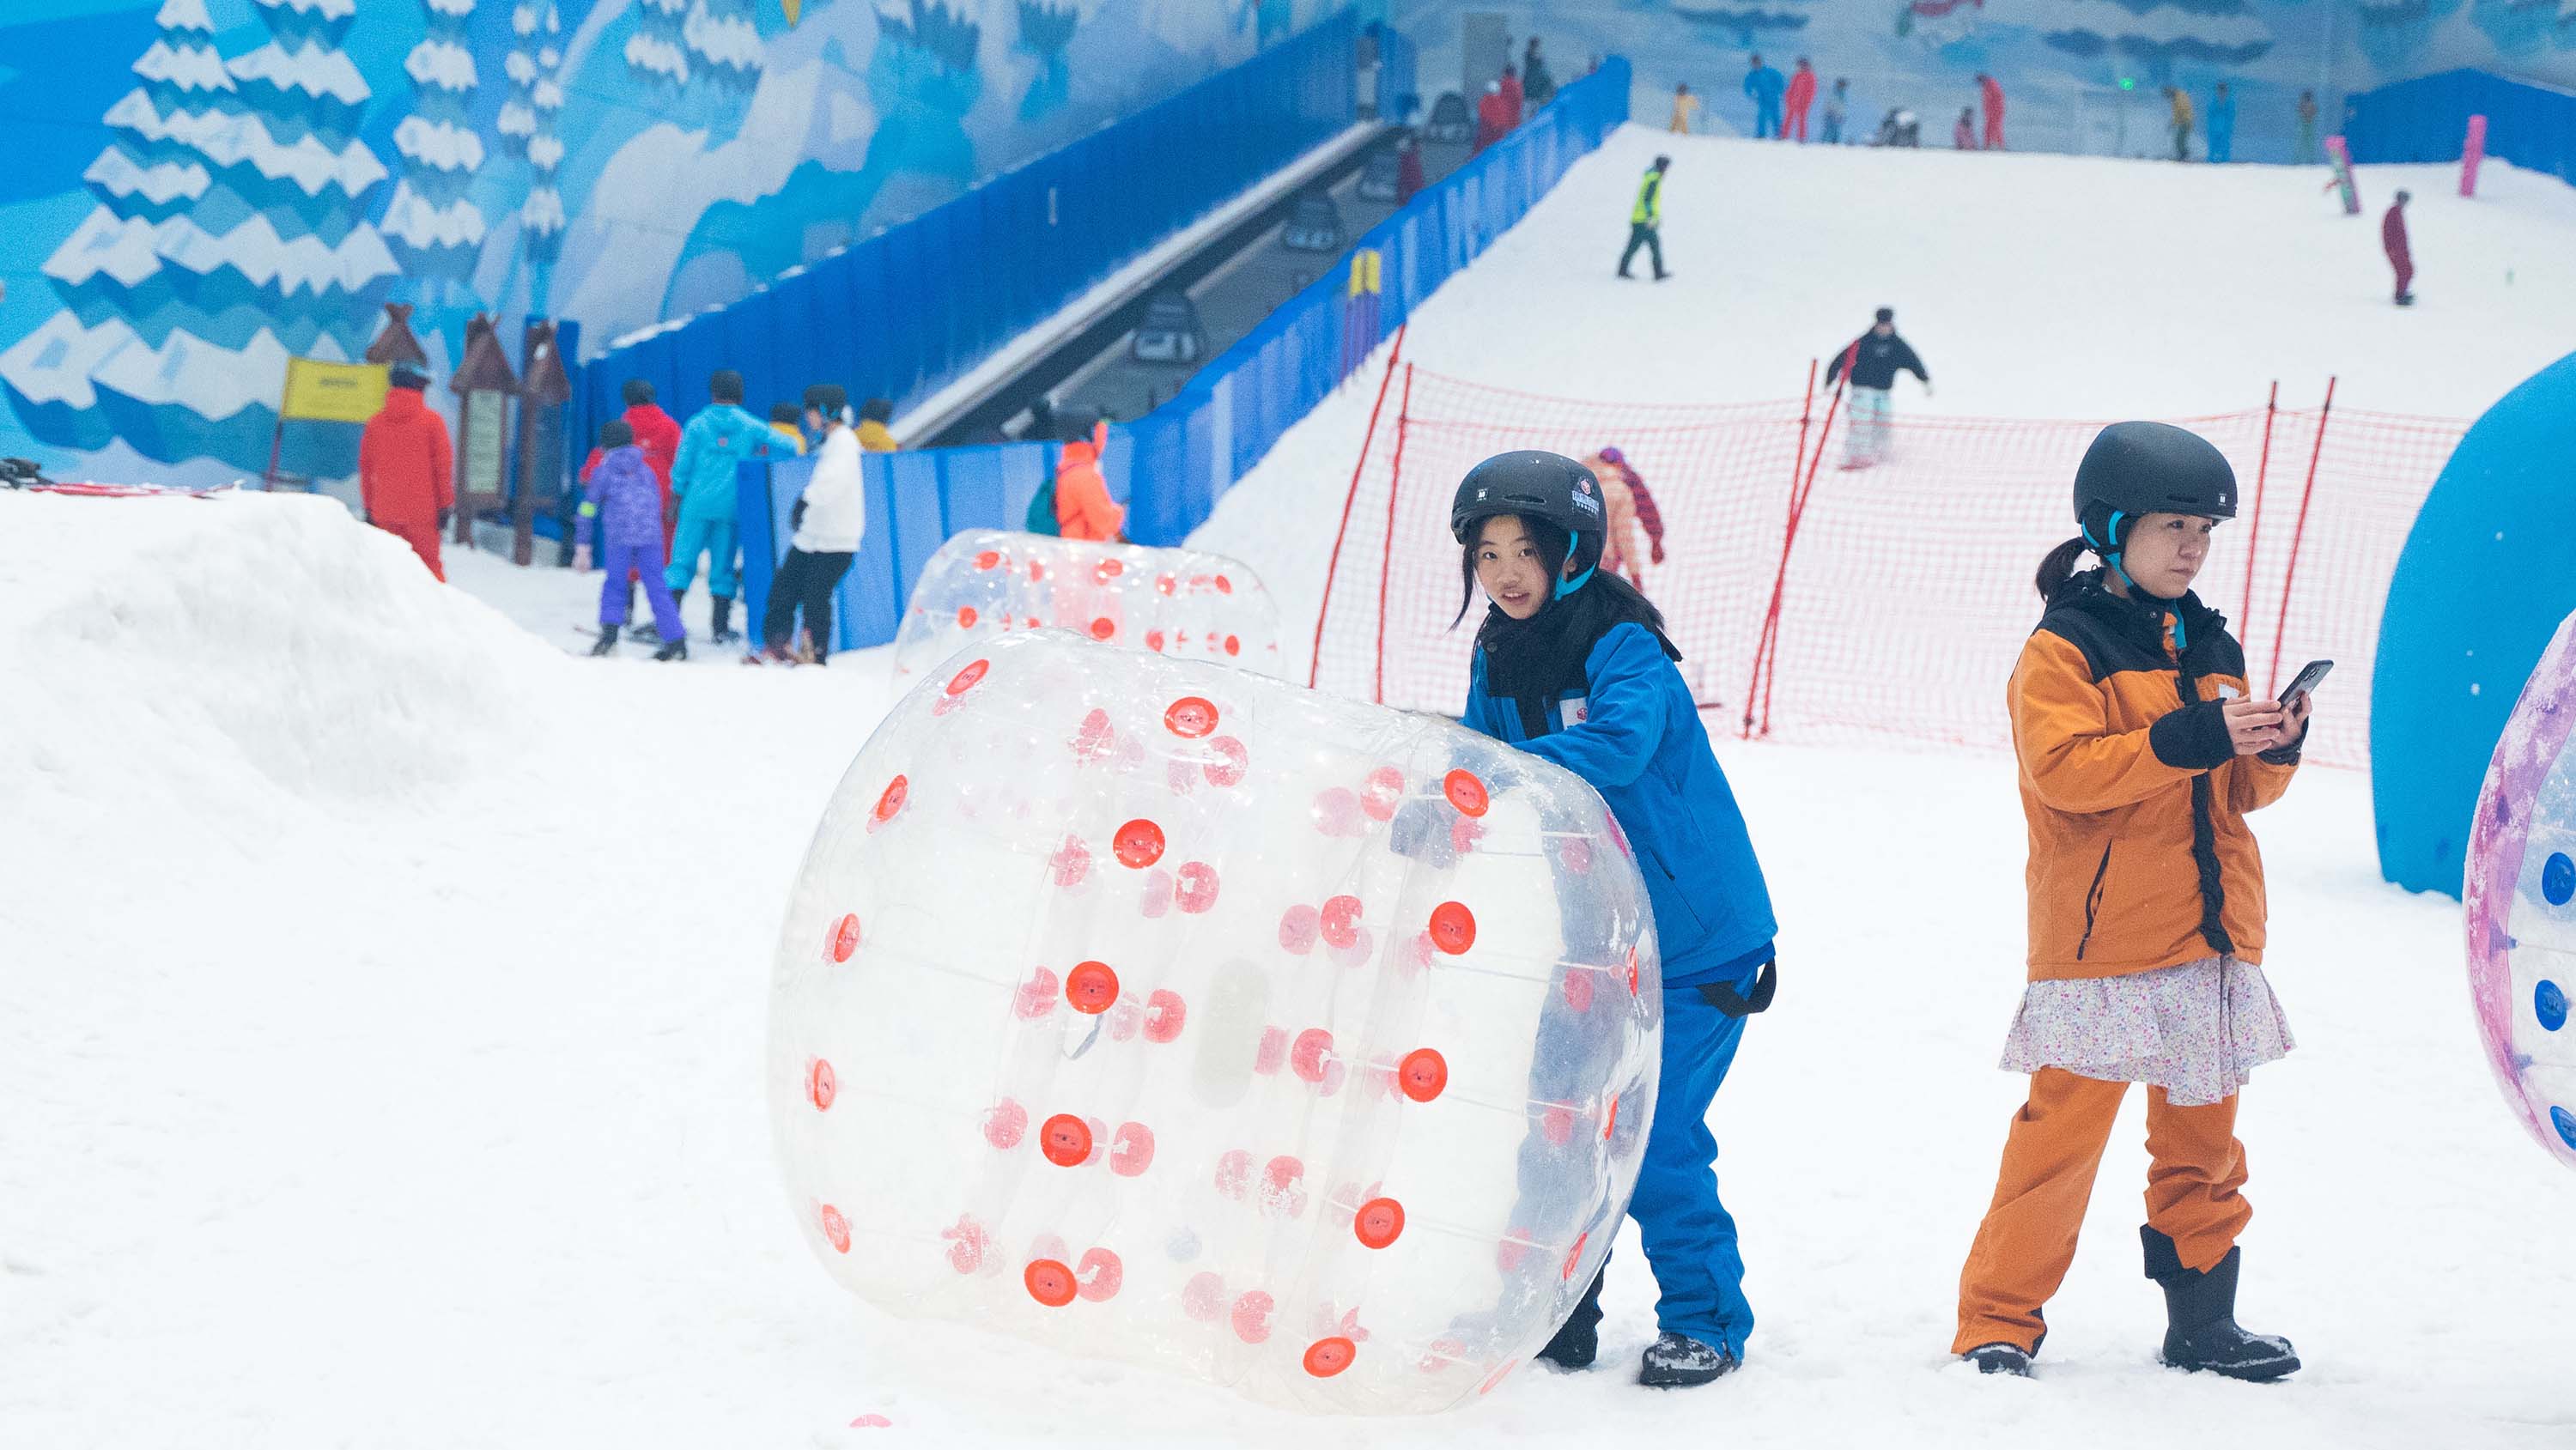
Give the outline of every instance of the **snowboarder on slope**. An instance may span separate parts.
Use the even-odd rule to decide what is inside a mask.
[[[2392,267],[2395,278],[2394,302],[2401,306],[2412,306],[2414,299],[2410,289],[2414,272],[2404,211],[2411,199],[2409,191],[2399,190],[2395,194],[2391,205],[2383,217],[2382,227],[2383,249]]]
[[[1756,105],[1755,135],[1757,139],[1777,137],[1780,132],[1782,98],[1785,90],[1785,80],[1777,70],[1764,64],[1761,56],[1756,52],[1751,55],[1748,72],[1742,87],[1744,94],[1753,99]]]
[[[1661,1076],[1631,1205],[1659,1289],[1657,1341],[1643,1353],[1639,1383],[1662,1388],[1705,1384],[1739,1367],[1755,1318],[1742,1293],[1743,1266],[1735,1225],[1718,1197],[1707,1111],[1734,1058],[1749,1016],[1769,1006],[1776,984],[1772,903],[1741,812],[1715,759],[1659,612],[1624,580],[1597,568],[1606,513],[1590,473],[1574,460],[1541,451],[1500,454],[1470,470],[1453,499],[1452,530],[1462,549],[1462,614],[1478,586],[1492,602],[1476,637],[1463,724],[1570,770],[1600,791],[1622,831],[1660,870],[1646,872],[1648,902],[1663,952]],[[1565,1369],[1584,1369],[1597,1358],[1601,1274],[1541,1355]]]
[[[1631,213],[1631,235],[1618,265],[1617,274],[1622,279],[1630,277],[1629,266],[1636,252],[1642,247],[1649,250],[1654,280],[1665,280],[1671,275],[1665,268],[1660,243],[1660,198],[1664,177],[1670,166],[1670,156],[1658,156],[1644,175]]]
[[[452,446],[444,420],[424,403],[428,377],[410,363],[397,363],[390,370],[384,404],[362,430],[359,459],[361,500],[368,524],[404,539],[437,580],[445,581],[440,549],[441,534],[452,518],[454,499]]]
[[[2212,529],[2236,513],[2237,487],[2229,462],[2203,438],[2167,424],[2124,421],[2099,434],[2076,471],[2072,502],[2080,533],[2047,555],[2036,577],[2046,608],[2011,677],[2008,700],[2028,836],[2028,981],[1999,1066],[2030,1074],[2029,1099],[2011,1121],[1995,1191],[1962,1270],[1954,1352],[1988,1373],[2026,1374],[2048,1328],[2042,1313],[2071,1263],[2103,1149],[2130,1084],[2147,1086],[2147,1223],[2140,1229],[2146,1277],[2161,1286],[2169,1313],[2160,1356],[2167,1366],[2254,1381],[2274,1380],[2301,1367],[2287,1339],[2246,1332],[2234,1320],[2247,1166],[2235,1133],[2239,1091],[2252,1069],[2291,1050],[2291,1034],[2260,964],[2265,943],[2263,868],[2246,816],[2283,798],[2299,763],[2311,706],[2250,696],[2242,646],[2189,588],[2208,557]],[[2075,572],[2088,550],[2102,567]]]
[[[677,605],[666,580],[659,487],[628,423],[620,419],[602,424],[599,440],[600,458],[590,478],[587,496],[579,508],[574,568],[578,573],[591,567],[593,541],[604,517],[605,540],[600,549],[604,568],[599,609],[600,633],[592,655],[610,655],[630,617],[631,579],[639,578],[649,599],[659,644],[655,660],[685,660],[687,651]]]
[[[1871,467],[1887,455],[1889,422],[1892,416],[1891,392],[1897,371],[1912,371],[1923,384],[1927,397],[1931,390],[1928,374],[1912,346],[1896,334],[1891,307],[1877,308],[1872,327],[1839,353],[1825,374],[1828,386],[1848,370],[1850,381],[1850,403],[1844,469]]]

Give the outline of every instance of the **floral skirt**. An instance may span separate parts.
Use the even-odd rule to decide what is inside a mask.
[[[2047,1065],[2096,1080],[2133,1082],[2162,1087],[2175,1106],[2213,1105],[2238,1092],[2255,1066],[2280,1059],[2295,1045],[2283,1011],[2259,965],[2214,956],[2172,967],[2122,976],[2030,982],[2007,1039],[2000,1068],[2027,1074]]]

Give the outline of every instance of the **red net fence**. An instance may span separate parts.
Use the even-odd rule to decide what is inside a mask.
[[[2041,608],[2031,580],[2042,555],[2072,534],[2068,487],[2101,421],[1898,417],[1854,434],[1841,392],[1723,406],[1590,402],[1498,389],[1397,363],[1352,481],[1317,632],[1313,684],[1401,708],[1455,713],[1462,707],[1480,596],[1460,624],[1459,550],[1447,530],[1452,490],[1470,466],[1499,451],[1541,447],[1582,459],[1615,445],[1644,480],[1664,523],[1664,558],[1637,571],[1685,657],[1681,666],[1713,729],[1806,742],[1868,739],[2009,747],[2003,690]],[[2239,474],[2243,512],[2224,530],[2196,589],[2245,643],[2255,688],[2276,687],[2310,657],[2339,662],[2314,728],[2310,758],[2347,767],[2367,764],[2369,677],[2382,603],[2408,528],[2466,423],[2335,409],[2330,384],[2321,405],[2173,419],[2218,445]]]

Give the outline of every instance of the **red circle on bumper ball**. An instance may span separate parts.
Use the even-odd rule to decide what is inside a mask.
[[[989,550],[979,552],[974,563],[978,570],[990,570],[998,566],[1002,559],[998,552]]]
[[[828,1061],[817,1058],[810,1067],[807,1087],[809,1099],[818,1111],[829,1109],[837,1095],[837,1083],[835,1073]]]
[[[1105,616],[1093,619],[1088,629],[1089,636],[1098,641],[1106,641],[1114,637],[1117,631],[1116,624]]]
[[[1088,1015],[1099,1015],[1117,1002],[1120,989],[1116,973],[1104,963],[1089,961],[1077,965],[1065,977],[1065,996],[1076,1011]]]
[[[1016,1147],[1023,1137],[1027,1126],[1027,1111],[1014,1100],[1006,1097],[985,1113],[982,1122],[982,1130],[988,1142],[997,1149],[1007,1150]]]
[[[1436,1049],[1421,1048],[1407,1054],[1399,1066],[1399,1085],[1406,1097],[1418,1103],[1426,1103],[1436,1099],[1445,1088],[1448,1078],[1448,1070],[1443,1056]]]
[[[1263,1291],[1253,1290],[1245,1293],[1236,1300],[1230,1315],[1231,1326],[1238,1338],[1249,1344],[1258,1344],[1266,1341],[1270,1334],[1269,1317],[1274,1307],[1273,1297]]]
[[[1046,1120],[1041,1129],[1040,1145],[1043,1155],[1051,1162],[1064,1167],[1077,1167],[1089,1158],[1094,1144],[1093,1134],[1084,1120],[1069,1114],[1058,1114]]]
[[[851,1236],[845,1217],[832,1205],[823,1205],[820,1211],[820,1226],[825,1236],[837,1253],[848,1254],[851,1244]]]
[[[846,963],[854,953],[860,942],[861,930],[859,918],[854,914],[847,914],[836,923],[828,942],[829,955],[835,963]]]
[[[1068,1266],[1056,1260],[1040,1259],[1030,1263],[1024,1271],[1024,1283],[1030,1295],[1040,1303],[1049,1307],[1060,1308],[1072,1303],[1079,1290],[1074,1274]]]
[[[1355,1358],[1356,1349],[1352,1341],[1346,1337],[1334,1336],[1317,1341],[1307,1349],[1303,1357],[1303,1366],[1307,1373],[1318,1378],[1330,1378],[1348,1368]]]
[[[1434,909],[1429,918],[1429,932],[1434,945],[1446,955],[1462,955],[1473,946],[1476,936],[1476,924],[1472,912],[1462,903],[1452,901],[1443,903]]]
[[[1184,999],[1170,989],[1157,989],[1148,996],[1143,1032],[1148,1042],[1167,1045],[1180,1035],[1186,1022],[1187,1010]]]
[[[1117,1294],[1123,1282],[1123,1264],[1115,1253],[1105,1248],[1095,1247],[1085,1252],[1080,1262],[1080,1272],[1077,1278],[1077,1294],[1089,1302],[1105,1302]]]
[[[1207,863],[1193,861],[1184,864],[1177,874],[1176,903],[1185,914],[1199,914],[1208,911],[1215,904],[1219,887],[1218,875]]]
[[[1118,828],[1113,838],[1113,848],[1118,860],[1132,869],[1142,869],[1152,865],[1162,857],[1166,848],[1165,833],[1153,822],[1142,818],[1127,822]]]
[[[1174,701],[1167,709],[1164,719],[1167,727],[1171,732],[1184,738],[1197,739],[1210,735],[1218,723],[1218,709],[1213,703],[1201,697],[1190,696]]]
[[[979,658],[971,662],[957,673],[945,687],[946,693],[951,696],[961,695],[976,685],[989,672],[989,660]]]
[[[1149,1168],[1155,1153],[1155,1138],[1149,1127],[1137,1122],[1128,1122],[1121,1125],[1114,1138],[1109,1158],[1111,1170],[1120,1176],[1138,1177]]]
[[[889,821],[902,810],[908,798],[909,778],[898,773],[886,786],[873,810],[873,818],[877,823],[882,824]]]
[[[1404,1231],[1405,1215],[1402,1206],[1394,1199],[1381,1197],[1366,1202],[1358,1209],[1354,1222],[1355,1235],[1364,1246],[1373,1249],[1384,1249],[1396,1241]]]
[[[979,616],[977,611],[971,605],[959,607],[956,616],[957,625],[963,629],[972,629],[977,624]]]
[[[1322,939],[1330,948],[1343,949],[1354,946],[1359,940],[1359,924],[1363,915],[1363,904],[1358,897],[1346,894],[1335,896],[1326,901],[1321,909],[1319,922]]]
[[[1443,793],[1450,803],[1467,817],[1482,817],[1489,807],[1490,799],[1485,786],[1474,774],[1462,769],[1451,770],[1444,778]]]

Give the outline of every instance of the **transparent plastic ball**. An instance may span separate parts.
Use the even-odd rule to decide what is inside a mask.
[[[1269,591],[1249,567],[1237,560],[1193,550],[1091,542],[1019,532],[984,530],[955,535],[924,565],[897,631],[895,656],[898,679],[916,678],[957,651],[985,641],[1046,628],[1062,629],[1095,641],[1138,648],[1175,658],[1202,659],[1276,676],[1283,671],[1277,612]]]

